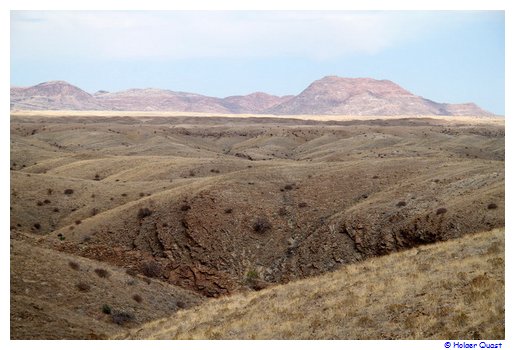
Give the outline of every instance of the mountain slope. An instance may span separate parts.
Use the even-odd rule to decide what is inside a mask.
[[[294,96],[286,96],[280,97],[260,92],[256,92],[251,94],[243,96],[232,96],[224,98],[223,101],[224,106],[225,106],[234,113],[259,113],[285,102],[292,98]]]
[[[213,300],[189,310],[180,311],[172,317],[154,321],[118,335],[116,339],[504,339],[504,229],[495,230],[371,259],[365,262],[347,266],[331,273],[271,288],[263,291]]]
[[[11,108],[34,110],[54,110],[63,109],[78,110],[89,109],[94,110],[103,109],[94,96],[64,81],[49,81],[31,87],[25,88],[16,87],[11,89]]]
[[[151,110],[196,111],[222,113],[231,113],[231,111],[223,106],[219,99],[191,93],[179,92],[157,89],[131,89],[126,91],[98,94],[95,98],[108,110],[116,110],[139,111]]]
[[[106,110],[151,111],[199,112],[216,113],[261,113],[283,115],[308,114],[333,115],[455,115],[487,116],[493,115],[472,103],[464,104],[451,104],[439,103],[414,95],[391,81],[366,78],[342,78],[334,76],[328,76],[314,82],[299,95],[280,97],[258,92],[243,96],[232,96],[221,99],[198,94],[157,89],[131,89],[119,92],[100,91],[92,95],[74,86],[62,81],[49,82],[26,88],[15,87],[11,88],[11,109],[44,110],[68,109],[73,110]]]
[[[266,111],[273,114],[331,114],[356,115],[490,115],[473,104],[461,105],[440,104],[414,95],[393,82],[386,80],[378,80],[367,78],[342,78],[334,76],[328,76],[314,82],[297,96]]]

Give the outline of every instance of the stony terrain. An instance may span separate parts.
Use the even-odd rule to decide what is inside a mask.
[[[117,339],[360,339],[463,339],[488,340],[505,339],[504,278],[504,230],[495,230],[466,236],[459,239],[416,248],[350,265],[333,272],[256,292],[212,300],[189,310],[181,310],[177,314],[120,332],[113,337]]]
[[[499,118],[334,118],[328,121],[260,117],[150,116],[54,116],[49,112],[11,115],[11,260],[34,260],[30,246],[36,247],[49,258],[37,260],[41,272],[36,279],[26,276],[27,270],[11,264],[11,329],[13,338],[28,338],[27,328],[21,327],[24,311],[36,325],[50,313],[26,305],[63,310],[58,322],[65,322],[66,315],[79,314],[81,325],[92,317],[113,327],[111,318],[102,316],[98,309],[107,289],[122,290],[129,275],[149,279],[160,288],[175,288],[163,305],[172,305],[181,299],[186,309],[207,298],[243,293],[326,273],[357,262],[427,244],[461,237],[468,234],[504,227],[504,120]],[[46,279],[47,275],[66,269],[67,259],[88,267],[80,274],[71,268],[59,283],[69,286],[71,292],[81,276],[94,285],[90,288],[91,301],[45,297],[63,288]],[[130,304],[136,320],[119,327],[132,327],[150,319],[150,310],[139,310],[125,290],[125,297],[116,301]],[[90,271],[97,265],[112,272],[112,285],[101,284]],[[62,331],[58,337],[104,336],[92,328],[86,333]],[[46,282],[43,294],[33,294],[24,279],[35,280],[38,286]],[[159,318],[178,309],[168,306],[151,317]],[[47,332],[30,337],[46,337]],[[145,299],[144,290],[136,290]]]
[[[107,110],[130,111],[165,111],[221,113],[243,113],[286,115],[376,115],[452,115],[475,116],[491,116],[492,114],[483,110],[473,103],[457,104],[438,103],[413,94],[390,81],[367,78],[344,78],[333,76],[327,76],[312,83],[297,96],[275,96],[260,92],[250,94],[243,96],[232,96],[224,98],[217,98],[191,93],[157,89],[133,89],[117,92],[98,91],[94,94],[90,94],[74,86],[62,81],[45,82],[28,88],[15,87],[11,88],[11,110]]]

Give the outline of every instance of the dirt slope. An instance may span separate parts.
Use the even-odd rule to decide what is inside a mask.
[[[165,318],[120,333],[115,339],[482,339],[505,339],[504,311],[504,229],[498,229],[446,242],[425,246],[347,266],[333,272],[261,291],[214,300],[190,310],[180,311],[171,318]]]
[[[36,240],[14,234],[11,240],[11,339],[105,339],[118,332],[120,328],[133,326],[175,313],[178,309],[191,307],[201,302],[202,298],[198,295],[171,285],[139,275],[128,275],[124,269],[114,267],[107,264],[39,247]]]

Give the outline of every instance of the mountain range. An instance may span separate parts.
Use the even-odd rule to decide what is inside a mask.
[[[346,78],[334,76],[327,76],[312,83],[298,95],[278,96],[257,92],[242,96],[232,96],[223,98],[211,97],[198,94],[151,88],[145,89],[132,89],[116,92],[99,91],[91,94],[64,81],[51,81],[28,87],[10,87],[11,110],[82,110],[159,111],[225,113],[240,113],[290,115],[308,114],[329,115],[450,115],[487,116],[494,115],[473,103],[457,104],[440,103],[415,95],[391,81],[368,78]]]

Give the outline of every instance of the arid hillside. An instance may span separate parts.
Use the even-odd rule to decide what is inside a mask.
[[[171,317],[158,320],[115,335],[116,339],[482,339],[505,339],[504,311],[504,230],[495,230],[467,236],[459,239],[416,248],[387,256],[369,259],[365,262],[350,265],[333,272],[261,291],[213,300],[189,310],[182,310]]]
[[[324,120],[256,116],[234,117],[196,115],[102,114],[35,112],[11,115],[11,259],[31,259],[26,247],[38,247],[48,258],[38,279],[26,277],[11,264],[12,337],[27,338],[29,330],[13,325],[14,320],[21,320],[22,305],[39,302],[34,295],[24,295],[25,279],[45,282],[46,274],[57,273],[72,259],[92,270],[95,265],[112,269],[112,286],[102,284],[103,289],[121,290],[127,274],[151,279],[151,285],[174,288],[170,303],[188,299],[182,305],[187,308],[212,297],[236,295],[331,272],[350,264],[428,244],[504,227],[504,120],[499,118],[424,117],[376,118],[331,117]],[[61,299],[44,300],[49,307],[65,308],[68,314],[86,314],[114,327],[112,318],[98,315],[98,304],[106,297],[101,288],[92,287],[89,291],[92,301],[86,309],[78,304],[64,305]],[[84,275],[68,267],[65,279],[71,295],[82,292],[73,287],[80,277],[90,283],[107,282],[91,273]],[[130,309],[136,318],[123,327],[135,327],[152,318],[161,318],[169,308],[158,311]],[[102,338],[105,334],[92,328],[88,333],[62,333],[55,337],[86,337],[90,333]],[[44,293],[52,294],[65,287],[50,283]],[[119,309],[131,299],[125,290],[126,297],[117,300]],[[35,316],[44,313],[36,308]]]

